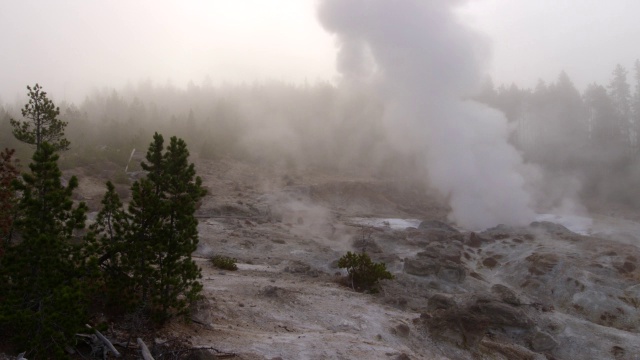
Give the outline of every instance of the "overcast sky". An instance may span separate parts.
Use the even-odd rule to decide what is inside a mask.
[[[496,83],[513,82],[528,87],[534,87],[540,77],[546,81],[554,81],[562,70],[566,71],[581,91],[590,82],[608,83],[615,65],[619,63],[626,67],[632,77],[635,59],[640,59],[640,16],[640,0],[477,0],[466,5],[463,18],[466,24],[478,29],[490,38],[492,45],[492,63],[490,71]]]
[[[223,82],[250,82],[272,79],[296,82],[334,81],[336,77],[334,40],[319,25],[316,14],[316,0],[90,0],[1,0],[0,8],[0,102],[13,102],[26,93],[26,85],[38,82],[57,100],[80,101],[91,88],[118,87],[148,79],[158,84],[172,83],[184,87],[189,80],[200,85],[208,75],[214,84]],[[607,83],[614,66],[620,62],[630,70],[634,60],[640,57],[640,0],[476,0],[467,4],[460,12],[461,22],[485,34],[491,44],[493,55],[489,72],[497,83],[514,81],[522,86],[533,87],[538,79],[553,81],[561,70],[565,70],[581,90],[589,82]]]

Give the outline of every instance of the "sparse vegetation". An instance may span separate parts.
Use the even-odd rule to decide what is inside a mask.
[[[67,182],[63,179],[57,151],[68,149],[69,143],[63,135],[67,123],[57,119],[60,112],[37,85],[29,90],[29,102],[21,112],[27,121],[11,121],[16,139],[36,147],[28,172],[18,176],[14,151],[8,149],[0,153],[0,236],[0,334],[34,358],[64,358],[77,333],[89,319],[89,308],[107,304],[126,311],[144,311],[160,323],[175,315],[186,314],[191,303],[200,298],[200,269],[190,257],[198,243],[197,220],[194,216],[196,205],[206,193],[193,165],[188,162],[189,153],[183,140],[173,137],[165,148],[163,136],[156,133],[147,153],[146,161],[140,165],[147,175],[132,185],[132,198],[126,211],[114,186],[110,181],[95,223],[83,238],[77,231],[83,229],[88,208],[83,202],[73,202],[73,192],[79,185],[74,175]],[[75,152],[67,160],[67,165],[94,166],[95,158],[90,163],[91,154]],[[129,181],[123,171],[114,181],[124,183]],[[12,234],[16,235],[16,241],[11,241]]]
[[[393,275],[387,270],[385,264],[373,262],[369,256],[365,252],[358,254],[347,251],[347,254],[341,257],[338,262],[338,267],[347,269],[348,275],[349,285],[356,290],[366,290],[376,292],[380,280],[387,279],[394,279]]]
[[[225,270],[234,271],[238,269],[237,264],[236,266],[237,261],[235,258],[219,255],[214,255],[210,260],[213,265],[217,268]]]
[[[19,185],[12,185],[18,176],[14,158],[31,153],[36,144],[0,142],[18,150],[0,153],[0,254],[0,338],[12,341],[6,348],[26,350],[29,358],[65,357],[64,344],[74,345],[78,329],[107,298],[116,309],[92,325],[102,331],[111,330],[115,312],[125,312],[134,319],[128,332],[141,332],[173,316],[186,313],[201,291],[199,268],[190,257],[198,242],[194,211],[205,192],[188,159],[185,142],[173,136],[169,148],[157,133],[142,166],[140,162],[152,130],[182,132],[206,160],[207,185],[215,192],[217,204],[206,202],[199,214],[202,230],[221,248],[213,250],[257,264],[277,264],[276,258],[245,256],[242,252],[275,252],[285,260],[302,258],[310,263],[293,263],[284,268],[285,276],[296,280],[295,289],[308,287],[319,263],[335,259],[334,243],[326,242],[320,248],[304,231],[321,228],[314,236],[338,242],[354,233],[332,225],[344,224],[353,213],[344,209],[351,199],[342,192],[330,203],[337,216],[327,217],[328,226],[310,216],[268,209],[263,218],[265,202],[272,204],[270,199],[255,201],[262,193],[260,169],[276,163],[292,174],[272,183],[274,188],[285,183],[297,199],[319,201],[312,186],[307,193],[307,179],[317,175],[299,166],[350,169],[353,164],[393,163],[389,170],[407,165],[407,173],[420,166],[385,148],[383,133],[375,122],[384,112],[371,99],[343,99],[335,87],[279,88],[259,85],[215,92],[202,88],[172,92],[164,98],[160,89],[133,89],[125,95],[95,93],[78,109],[61,116],[70,126],[74,148],[57,158],[56,152],[66,146],[60,142],[52,151],[45,141],[35,153],[30,174],[23,174]],[[637,142],[627,142],[628,135],[620,135],[620,112],[614,106],[615,97],[604,87],[589,87],[581,100],[565,75],[554,84],[521,93],[522,113],[509,116],[513,123],[525,120],[540,127],[519,128],[515,141],[529,159],[556,170],[573,169],[584,173],[588,184],[606,184],[618,178],[629,184],[638,179]],[[378,292],[383,284],[387,298],[415,282],[381,282],[395,277],[386,268],[402,266],[397,258],[384,254],[387,264],[371,260],[390,248],[393,229],[364,228],[352,247],[336,264],[348,274],[340,280],[356,291]],[[77,232],[85,216],[78,205],[81,199],[95,200],[94,191],[71,196],[77,181],[71,174],[92,177],[87,186],[95,189],[95,178],[110,179],[100,211],[85,243]],[[498,269],[496,257],[485,254],[474,262],[485,266],[465,273],[464,265],[440,269],[425,281],[453,281],[468,276],[483,280],[482,269]],[[279,282],[288,291],[272,297],[274,286],[264,287],[269,301],[278,306],[287,301],[291,309],[306,309],[308,297]],[[210,267],[230,271],[238,270],[237,259],[216,254],[206,266],[214,281],[224,278],[232,288],[236,279]],[[608,324],[640,307],[631,288],[612,309],[598,314]],[[268,134],[256,119],[270,118],[277,115],[289,141],[283,142],[280,134]],[[556,118],[537,109],[565,109],[564,94],[571,112],[551,111],[572,123],[565,129],[557,129],[542,120]],[[446,329],[461,322],[459,314],[452,310],[442,319],[423,318]],[[563,141],[578,142],[585,155],[569,162],[578,144],[573,144],[559,156],[550,157],[546,149],[563,149]],[[492,104],[509,114],[508,95],[516,90],[498,89]],[[399,207],[403,215],[416,213],[427,205],[411,197]],[[0,114],[0,140],[11,134],[9,118],[20,110]],[[608,161],[617,159],[623,176],[601,176],[594,170],[613,166]],[[636,261],[620,258],[621,276],[635,276]],[[585,304],[573,304],[570,312],[587,317],[591,310]],[[358,132],[359,119],[375,119],[364,133]],[[342,300],[359,296],[346,288],[337,292]],[[519,238],[535,240],[532,234],[519,234],[512,242],[527,246]],[[402,307],[422,306],[408,294]],[[234,168],[238,158],[256,174]],[[323,126],[314,127],[311,119],[327,115]],[[260,303],[250,304],[243,300],[239,306],[260,309]],[[545,139],[545,131],[561,134],[557,139]],[[270,270],[268,276],[275,283],[281,274]],[[478,322],[478,334],[485,336],[485,323]],[[582,128],[587,111],[592,128]],[[522,142],[530,138],[547,140],[542,148],[537,141]],[[137,149],[127,173],[125,169],[133,150]],[[132,199],[123,195],[132,183]],[[633,198],[623,186],[619,194]],[[418,237],[416,229],[401,233]],[[286,255],[301,248],[308,253]],[[617,70],[619,82],[624,85],[623,73]],[[208,287],[208,297],[220,286]],[[195,110],[184,114],[193,100]],[[206,311],[225,311],[221,305]],[[70,169],[63,178],[56,166],[63,170]],[[461,329],[466,342],[469,328]],[[580,292],[588,285],[575,283]],[[251,98],[254,109],[244,105]],[[127,97],[143,94],[138,101]],[[272,236],[263,236],[263,231],[273,231]],[[2,257],[2,244],[9,251]],[[281,175],[275,166],[272,176]],[[370,199],[365,187],[363,199]],[[14,241],[6,240],[13,231]],[[620,320],[615,326],[628,326]],[[379,199],[385,207],[388,199]],[[50,110],[57,117],[59,109]],[[36,135],[22,135],[27,140]],[[369,200],[357,205],[368,206]]]

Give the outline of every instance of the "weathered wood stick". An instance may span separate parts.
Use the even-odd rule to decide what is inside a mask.
[[[141,338],[137,338],[137,342],[141,349],[142,356],[144,360],[154,360],[148,348]]]
[[[86,327],[93,330],[98,338],[99,338],[116,357],[120,357],[121,355],[109,340],[102,334],[96,329],[92,328],[90,325],[86,324]]]

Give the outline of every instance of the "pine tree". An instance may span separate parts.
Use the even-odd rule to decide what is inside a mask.
[[[620,159],[624,154],[626,150],[626,142],[617,121],[617,113],[615,103],[602,85],[590,84],[583,94],[588,113],[589,145],[589,155],[592,162],[602,166],[606,164],[610,165]]]
[[[537,144],[540,148],[544,148],[544,162],[549,166],[561,169],[568,170],[577,156],[582,152],[587,142],[587,125],[585,121],[586,115],[586,109],[582,97],[564,70],[560,74],[556,83],[549,87],[546,105],[547,131]]]
[[[636,60],[634,64],[634,68],[635,72],[634,77],[635,83],[635,87],[633,96],[631,100],[632,101],[631,106],[633,123],[632,124],[632,145],[637,149],[640,144],[638,137],[640,134],[640,60]]]
[[[19,140],[28,144],[35,145],[36,149],[40,149],[42,143],[47,142],[57,151],[62,150],[68,150],[70,143],[64,136],[64,130],[67,125],[67,123],[58,119],[60,112],[59,108],[54,105],[53,101],[47,98],[47,93],[43,91],[41,85],[37,84],[32,88],[27,85],[29,100],[21,111],[23,117],[27,119],[26,121],[18,121],[13,119],[9,120],[13,128],[13,134]]]
[[[156,261],[159,277],[153,293],[154,300],[160,306],[161,314],[168,314],[171,309],[175,309],[182,313],[190,302],[196,299],[202,287],[197,280],[200,276],[200,270],[191,258],[191,254],[196,250],[198,242],[197,221],[194,215],[196,208],[196,204],[205,194],[200,177],[195,176],[194,164],[188,164],[189,153],[186,144],[183,140],[172,137],[163,157],[164,163],[164,199],[165,221],[162,228],[162,236],[155,239]]]
[[[146,155],[146,160],[141,165],[148,175],[132,184],[132,199],[126,212],[123,208],[112,185],[108,184],[108,189],[103,201],[103,207],[92,230],[97,236],[100,258],[99,262],[106,275],[106,287],[118,293],[136,294],[133,304],[150,310],[157,320],[163,321],[174,315],[185,313],[189,304],[196,300],[202,287],[198,280],[201,276],[200,270],[190,256],[196,250],[198,241],[197,221],[194,215],[196,203],[205,195],[200,178],[195,176],[194,165],[188,163],[189,152],[183,140],[173,137],[165,152],[163,137],[156,133]]]
[[[12,183],[17,177],[19,173],[17,169],[17,161],[13,159],[15,152],[13,149],[6,149],[0,153],[0,258],[4,252],[4,248],[9,245],[12,225],[15,214],[16,195]]]
[[[4,297],[0,303],[0,328],[6,331],[17,345],[29,350],[30,358],[51,358],[64,357],[64,346],[74,341],[74,334],[85,321],[85,299],[82,281],[82,261],[78,256],[77,248],[71,242],[75,230],[84,228],[86,206],[82,203],[75,207],[70,196],[79,183],[75,177],[71,178],[67,186],[61,184],[61,173],[57,165],[58,158],[53,147],[44,141],[34,155],[30,165],[31,173],[25,173],[15,185],[21,196],[18,206],[20,215],[14,224],[21,237],[21,241],[7,249],[5,256],[0,261],[0,293]]]
[[[129,229],[130,218],[111,182],[107,182],[107,190],[102,201],[102,208],[97,215],[95,223],[91,225],[90,230],[86,237],[88,245],[87,250],[87,257],[94,256],[96,264],[101,271],[102,283],[106,292],[106,299],[109,304],[125,308],[133,302],[132,283],[130,279],[130,269],[123,265],[123,256],[128,252],[127,233]]]
[[[622,65],[618,64],[612,73],[613,77],[609,85],[609,94],[615,106],[617,118],[618,127],[627,147],[627,150],[630,150],[631,140],[631,125],[632,121],[631,112],[631,101],[630,86],[627,81],[627,71]]]
[[[146,160],[141,165],[144,170],[148,172],[147,177],[135,183],[132,188],[132,199],[129,210],[132,216],[134,242],[133,246],[138,257],[134,261],[138,266],[136,273],[141,285],[143,300],[149,303],[157,319],[162,321],[174,314],[184,313],[189,303],[196,299],[202,287],[198,280],[201,276],[200,270],[191,258],[191,253],[196,250],[198,241],[197,222],[194,215],[195,205],[205,194],[200,178],[195,176],[194,165],[188,163],[189,152],[184,141],[175,137],[170,138],[170,144],[164,153],[164,138],[156,133],[147,153]]]
[[[135,291],[140,295],[140,302],[143,306],[148,308],[150,304],[149,296],[151,287],[157,275],[156,270],[153,266],[153,258],[155,251],[153,244],[156,237],[160,236],[159,231],[162,224],[163,213],[160,190],[156,191],[154,184],[148,177],[153,175],[149,173],[147,178],[140,179],[133,184],[131,190],[133,196],[128,208],[131,218],[131,223],[126,240],[129,245],[129,250],[123,258],[123,265],[131,275],[131,280]]]

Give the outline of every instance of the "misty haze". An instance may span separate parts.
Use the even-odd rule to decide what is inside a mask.
[[[464,0],[298,0],[125,3],[72,1],[61,4],[31,1],[0,5],[0,25],[5,41],[0,82],[0,359],[96,358],[381,359],[640,359],[640,195],[634,191],[640,181],[640,56],[633,41],[640,35],[640,26],[630,14],[640,9],[637,2]]]

